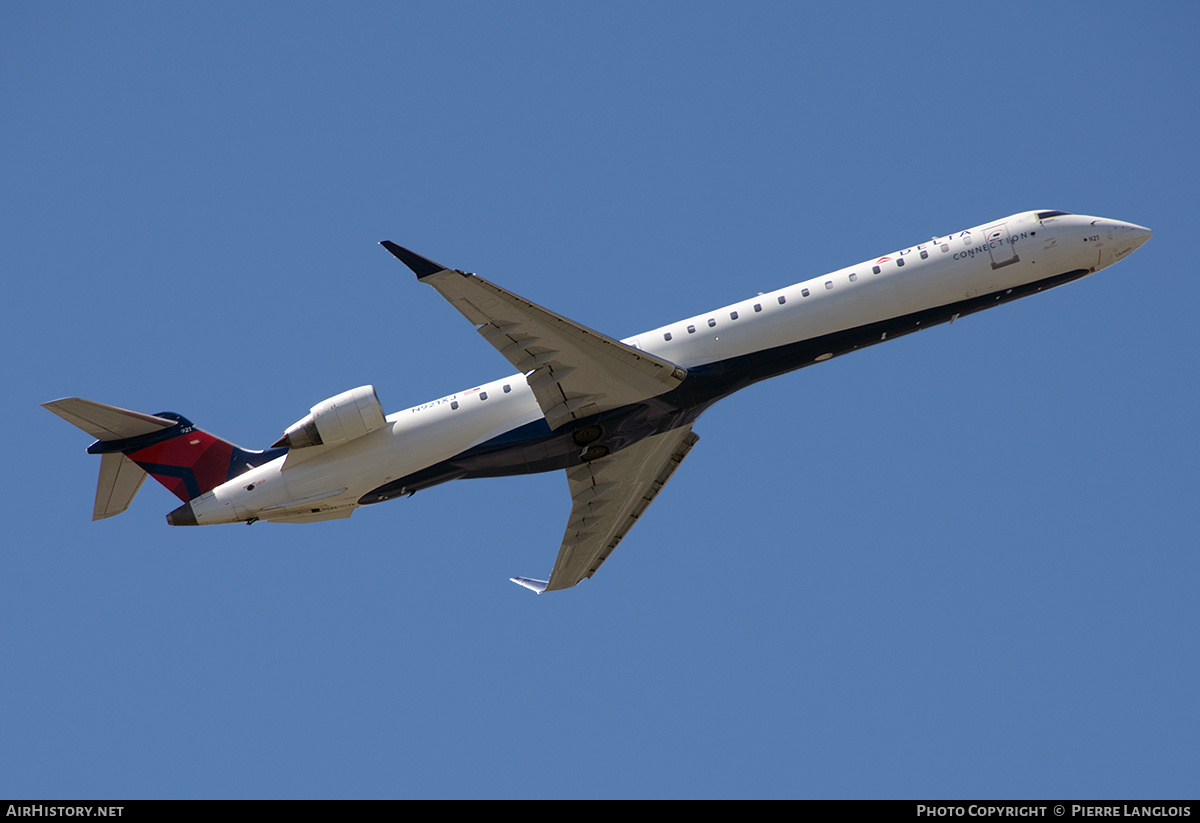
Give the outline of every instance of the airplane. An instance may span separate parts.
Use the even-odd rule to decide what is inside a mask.
[[[267,450],[245,450],[203,431],[176,413],[145,414],[78,398],[57,399],[43,406],[97,439],[86,451],[102,456],[93,520],[116,516],[127,508],[149,474],[183,502],[165,517],[174,526],[245,522],[309,523],[349,517],[357,509],[452,480],[563,471],[571,498],[571,511],[555,563],[547,580],[516,576],[510,580],[539,593],[567,589],[593,576],[649,506],[699,439],[692,429],[701,414],[719,400],[751,384],[1071,282],[1121,261],[1153,236],[1144,226],[1044,209],[1024,212],[950,234],[618,341],[548,310],[471,273],[445,267],[387,240],[382,245],[460,311],[518,372],[507,377],[386,416],[373,386],[361,386],[318,403]]]

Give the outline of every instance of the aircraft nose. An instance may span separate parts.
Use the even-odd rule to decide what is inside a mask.
[[[1116,243],[1119,247],[1118,257],[1124,257],[1136,250],[1151,238],[1153,234],[1150,229],[1132,223],[1116,222]]]
[[[1106,241],[1100,244],[1101,252],[1099,262],[1101,269],[1123,259],[1135,251],[1152,237],[1152,230],[1135,224],[1118,221],[1103,221],[1097,220],[1091,224],[1105,233]]]
[[[1150,229],[1129,223],[1122,224],[1129,234],[1132,247],[1131,251],[1137,249],[1152,237],[1153,233]]]

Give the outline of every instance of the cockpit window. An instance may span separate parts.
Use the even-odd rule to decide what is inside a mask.
[[[1062,211],[1043,211],[1037,213],[1036,217],[1040,220],[1060,216],[1069,216],[1070,213]]]

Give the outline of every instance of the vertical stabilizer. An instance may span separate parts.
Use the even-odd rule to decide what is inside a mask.
[[[247,451],[197,428],[184,417],[170,412],[150,415],[79,398],[69,398],[42,404],[45,408],[95,437],[97,441],[88,448],[89,453],[103,455],[92,519],[101,519],[121,513],[127,508],[149,474],[185,503],[245,472],[284,454],[287,450],[282,448],[265,451]]]

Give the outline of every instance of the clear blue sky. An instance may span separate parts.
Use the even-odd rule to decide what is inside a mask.
[[[1196,212],[1200,11],[1194,3],[839,4],[757,3],[73,3],[0,6],[0,234],[5,254],[2,311],[6,528],[0,558],[0,797],[1196,797],[1200,790],[1198,442]],[[762,384],[716,406],[696,426],[701,443],[599,575],[572,591],[536,597],[506,579],[549,572],[570,504],[560,475],[453,483],[325,525],[170,529],[162,518],[178,501],[150,482],[123,516],[89,522],[98,459],[84,453],[90,439],[37,405],[75,395],[149,412],[173,410],[246,447],[265,447],[324,397],[371,382],[390,412],[497,378],[510,368],[453,309],[375,243],[391,238],[443,263],[476,272],[584,324],[621,337],[1013,212],[1039,207],[1100,215],[1151,226],[1155,239],[1119,266],[1065,288]]]

